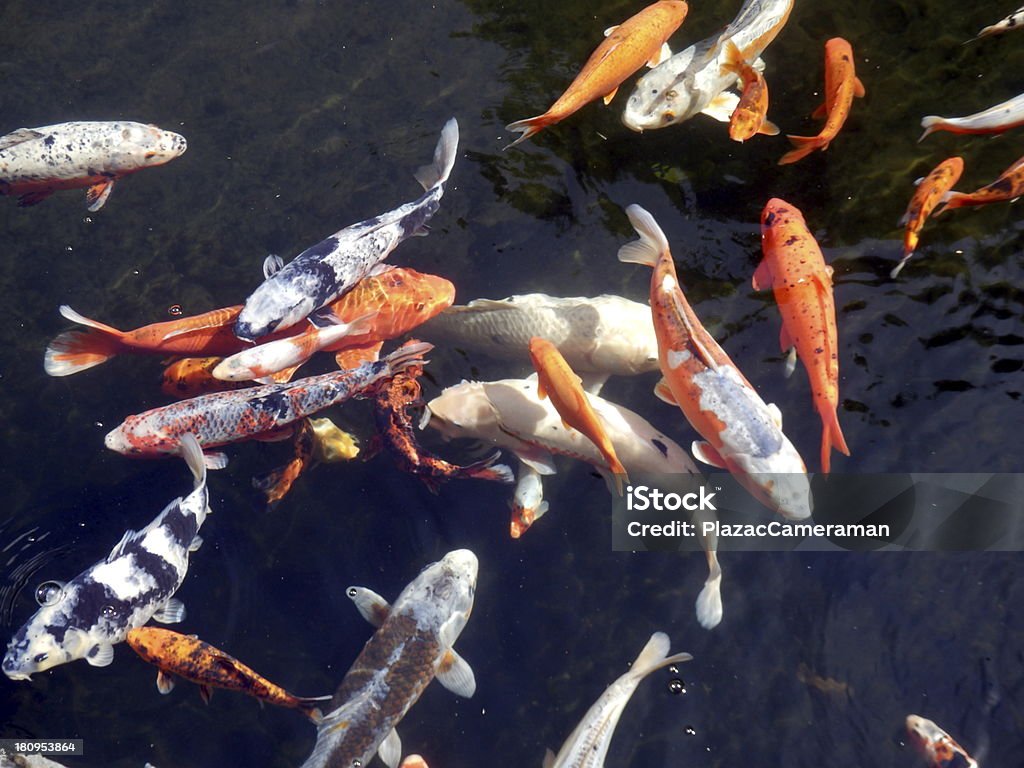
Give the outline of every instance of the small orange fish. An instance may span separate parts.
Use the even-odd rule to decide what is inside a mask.
[[[937,215],[956,208],[983,205],[996,202],[1011,201],[1024,194],[1024,157],[1022,157],[1002,173],[997,180],[971,193],[951,192],[945,196],[942,206],[936,211]]]
[[[912,743],[924,756],[932,768],[951,768],[955,765],[966,765],[966,768],[978,768],[978,762],[946,732],[931,720],[912,714],[906,717],[906,728]],[[963,762],[955,762],[957,757],[962,758]]]
[[[198,684],[204,701],[209,701],[212,688],[222,688],[245,693],[265,702],[279,706],[298,709],[315,722],[321,721],[320,703],[329,700],[331,696],[309,698],[295,696],[267,680],[233,657],[194,636],[188,636],[166,629],[148,626],[130,629],[125,640],[143,660],[158,667],[157,686],[161,693],[167,694],[174,688],[173,674]]]
[[[830,472],[830,450],[833,446],[846,455],[850,454],[837,419],[839,369],[836,320],[831,277],[832,269],[826,265],[820,248],[807,227],[803,216],[797,208],[778,198],[773,198],[766,204],[761,220],[763,259],[754,274],[752,283],[755,290],[772,288],[783,320],[779,343],[784,353],[794,346],[805,366],[812,388],[814,401],[823,423],[821,454],[822,472]]]
[[[293,435],[294,457],[286,464],[261,477],[253,479],[253,486],[264,493],[269,507],[273,507],[284,498],[300,475],[317,464],[351,460],[359,454],[359,444],[353,436],[338,427],[328,418],[307,418],[302,420]]]
[[[623,491],[623,480],[628,481],[626,471],[616,455],[614,447],[600,419],[594,411],[582,387],[582,380],[572,370],[555,345],[542,337],[531,337],[529,344],[530,357],[538,376],[538,394],[540,398],[549,397],[566,428],[574,428],[591,440],[601,453],[615,477],[616,489],[621,497]]]
[[[919,233],[928,217],[936,206],[959,179],[963,171],[963,160],[959,157],[952,157],[939,164],[925,178],[920,181],[900,224],[905,226],[904,251],[901,260],[891,272],[890,277],[895,279],[915,250],[919,239]]]
[[[766,118],[769,102],[769,96],[766,82],[762,74],[743,58],[742,52],[730,39],[727,43],[727,58],[723,70],[736,73],[741,79],[744,85],[740,99],[730,118],[729,135],[733,140],[742,142],[758,134],[775,136],[780,132],[778,127]]]
[[[166,367],[162,375],[161,390],[166,395],[179,399],[184,399],[211,392],[237,389],[253,385],[253,382],[236,382],[222,381],[213,377],[212,370],[224,359],[218,356],[210,357],[191,357],[179,359]]]
[[[856,76],[852,49],[849,43],[841,38],[833,38],[827,41],[825,48],[825,102],[813,113],[812,117],[827,117],[825,125],[817,136],[809,137],[789,135],[787,137],[796,148],[783,156],[779,161],[780,165],[794,163],[817,149],[825,150],[836,136],[847,119],[854,97],[863,97],[865,93],[864,86]]]
[[[620,84],[647,62],[653,66],[661,61],[659,54],[667,40],[683,22],[688,12],[688,4],[682,0],[658,0],[617,26],[610,29],[605,40],[596,48],[569,87],[544,114],[512,123],[506,126],[506,130],[523,133],[506,148],[519,144],[545,128],[561,121],[595,99],[602,97],[606,106],[614,97]]]

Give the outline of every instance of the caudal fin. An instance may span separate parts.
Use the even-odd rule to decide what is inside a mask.
[[[551,118],[547,113],[541,115],[518,121],[506,125],[504,129],[515,132],[520,132],[524,135],[518,137],[504,148],[506,150],[519,144],[525,141],[556,121]]]
[[[922,118],[921,123],[922,127],[925,129],[918,141],[921,141],[932,133],[943,129],[945,124],[945,119],[941,117],[932,115]]]
[[[660,227],[651,214],[639,205],[633,204],[626,208],[626,212],[629,219],[640,239],[623,245],[618,252],[618,259],[623,262],[642,264],[653,267],[656,263],[661,253],[669,250],[668,241]]]
[[[651,637],[634,662],[627,674],[634,679],[641,679],[651,673],[663,667],[692,660],[692,656],[688,653],[680,653],[668,656],[670,645],[669,637],[664,632],[656,632]]]
[[[462,467],[460,474],[466,477],[489,480],[504,483],[511,483],[515,481],[514,474],[509,466],[495,463],[500,456],[500,451],[480,461]]]
[[[89,327],[91,332],[69,331],[61,334],[48,345],[44,357],[44,369],[49,376],[67,376],[104,363],[122,350],[122,332],[112,327],[84,317],[66,305],[61,305],[60,312],[67,320]]]
[[[784,165],[794,163],[805,157],[817,149],[825,146],[818,136],[810,137],[788,135],[787,137],[796,148],[787,153],[779,160],[778,165]]]
[[[417,180],[427,191],[446,182],[453,167],[457,155],[459,136],[459,131],[456,119],[452,117],[445,123],[435,150],[432,163],[419,168],[415,174]]]
[[[826,413],[821,413],[823,426],[821,452],[822,472],[827,475],[830,471],[830,452],[833,447],[848,457],[850,452],[838,422],[838,418],[835,410],[831,409]]]

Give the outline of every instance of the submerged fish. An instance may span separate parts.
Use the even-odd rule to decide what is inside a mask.
[[[331,703],[332,710],[318,724],[315,748],[301,768],[349,768],[368,765],[376,751],[390,768],[397,766],[401,758],[401,743],[395,727],[434,677],[456,695],[471,697],[475,691],[475,678],[469,665],[452,648],[465,626],[472,609],[478,570],[477,557],[466,549],[449,552],[443,559],[424,568],[391,605],[369,590],[351,587],[347,590],[364,617],[379,627],[344,677]]]
[[[351,460],[359,454],[359,447],[355,437],[336,426],[329,418],[314,419],[306,418],[300,422],[292,437],[294,454],[292,459],[286,464],[261,477],[252,479],[254,487],[265,494],[268,505],[272,506],[281,501],[301,474],[318,463],[331,463]]]
[[[1024,194],[1024,157],[1021,157],[1001,174],[995,181],[970,193],[952,191],[943,196],[941,206],[934,212],[938,215],[950,210],[963,207],[978,206],[996,202],[1012,201]]]
[[[610,28],[604,41],[596,48],[569,87],[544,114],[509,124],[505,129],[523,134],[505,148],[514,146],[534,135],[548,126],[561,121],[595,99],[602,97],[606,106],[613,99],[621,83],[648,62],[653,66],[660,62],[660,54],[667,40],[683,22],[688,12],[688,4],[681,0],[658,0],[617,26]]]
[[[922,753],[932,768],[953,768],[957,757],[962,758],[966,768],[978,768],[979,764],[947,733],[934,722],[917,715],[911,714],[906,717],[906,728],[912,742]]]
[[[235,390],[253,386],[252,382],[223,381],[214,377],[212,372],[224,358],[218,356],[188,357],[177,360],[166,367],[161,375],[161,392],[177,399],[183,399],[213,392]]]
[[[180,450],[194,476],[194,489],[188,496],[174,500],[147,526],[139,531],[128,530],[106,558],[92,566],[56,591],[10,641],[2,665],[4,673],[13,680],[28,680],[32,674],[81,658],[94,666],[107,666],[113,659],[113,645],[124,640],[129,630],[144,624],[152,618],[163,623],[176,623],[184,619],[184,606],[173,596],[184,580],[189,564],[189,554],[200,546],[199,530],[209,512],[206,476],[202,453],[195,437],[186,433],[181,438]]]
[[[117,179],[145,168],[164,164],[184,153],[187,145],[184,137],[156,126],[126,121],[102,122],[101,121],[63,123],[33,128],[21,128],[0,138],[0,195],[19,195],[18,206],[36,205],[57,190],[87,188],[88,211],[94,212],[102,208],[109,197]]]
[[[654,671],[667,666],[692,660],[690,653],[680,653],[669,656],[670,639],[664,632],[656,632],[651,637],[631,666],[629,670],[608,687],[586,713],[577,726],[563,744],[557,755],[548,750],[543,761],[544,768],[602,768],[617,724],[625,707],[641,681]]]
[[[933,115],[922,118],[921,125],[925,130],[919,141],[936,131],[946,131],[958,134],[996,134],[1024,125],[1024,93],[980,112],[960,118],[945,118]]]
[[[532,524],[547,512],[549,505],[543,498],[543,487],[541,475],[534,467],[520,461],[515,490],[512,498],[509,503],[511,509],[510,534],[512,538],[518,538],[530,528]]]
[[[241,340],[254,341],[274,331],[294,325],[347,291],[368,274],[402,242],[411,236],[427,234],[427,223],[438,209],[445,185],[456,159],[459,135],[457,122],[452,117],[444,126],[431,164],[422,167],[415,176],[426,191],[419,199],[380,215],[345,228],[308,249],[268,277],[247,299],[235,323],[234,332]]]
[[[1006,32],[1021,28],[1024,24],[1024,5],[1022,7],[1010,14],[1002,20],[993,25],[987,26],[980,30],[973,40],[992,35],[1002,34]]]
[[[260,675],[230,655],[194,636],[184,635],[173,631],[150,626],[131,628],[126,635],[126,642],[143,660],[158,667],[157,688],[164,695],[174,688],[174,675],[198,684],[202,698],[208,702],[212,694],[211,688],[219,688],[241,692],[273,705],[298,709],[315,722],[321,719],[319,705],[331,696],[309,698],[295,696]]]
[[[898,264],[891,270],[890,277],[894,280],[913,254],[919,241],[919,233],[927,219],[935,207],[960,178],[964,165],[961,157],[952,157],[944,161],[934,168],[925,178],[921,179],[904,215],[899,223],[905,227],[903,256]]]

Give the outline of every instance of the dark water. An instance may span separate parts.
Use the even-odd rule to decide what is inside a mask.
[[[1022,154],[1020,131],[994,138],[935,135],[917,145],[921,115],[967,115],[1024,91],[1024,35],[959,44],[1015,8],[1015,3],[799,2],[787,27],[767,53],[773,119],[789,132],[808,133],[822,85],[822,42],[835,34],[851,40],[867,93],[829,150],[782,169],[783,137],[736,144],[709,118],[638,136],[618,123],[627,90],[608,108],[594,104],[515,151],[502,125],[543,111],[570,81],[605,29],[636,11],[640,3],[463,2],[39,3],[9,0],[0,11],[0,132],[68,120],[132,118],[182,132],[190,143],[183,158],[120,182],[104,210],[88,215],[80,192],[63,193],[30,210],[0,199],[6,322],[0,325],[3,545],[37,526],[47,539],[2,553],[7,573],[34,555],[62,546],[16,598],[5,637],[34,612],[33,587],[46,578],[68,579],[106,553],[127,527],[139,528],[191,483],[182,461],[136,462],[104,450],[101,437],[127,415],[161,403],[158,360],[125,357],[66,380],[42,373],[42,350],[66,325],[56,310],[60,303],[124,329],[167,318],[174,303],[191,313],[240,302],[257,284],[266,253],[290,257],[339,228],[416,197],[412,171],[428,160],[442,123],[455,114],[461,129],[460,157],[431,234],[400,246],[392,261],[452,278],[462,301],[538,291],[561,295],[620,294],[643,301],[650,272],[615,260],[617,248],[633,236],[622,207],[640,202],[664,227],[695,311],[768,400],[780,404],[793,442],[815,466],[821,429],[802,376],[781,377],[777,311],[748,285],[759,256],[757,218],[767,198],[778,195],[801,207],[834,267],[841,345],[841,421],[853,456],[834,458],[834,469],[853,472],[1020,471],[1024,348],[1024,223],[1018,203],[958,212],[926,226],[918,254],[895,283],[887,277],[900,252],[898,221],[917,178],[952,153],[965,157],[964,189],[988,183]],[[711,633],[696,625],[692,604],[706,573],[702,556],[611,553],[607,492],[585,466],[565,463],[546,488],[552,511],[519,541],[508,539],[507,488],[476,482],[452,483],[433,497],[417,479],[397,473],[387,458],[315,469],[273,513],[263,510],[249,480],[283,461],[282,445],[248,444],[230,449],[231,465],[211,478],[213,514],[179,596],[189,608],[183,629],[220,646],[295,693],[331,693],[370,633],[343,596],[347,584],[363,584],[392,599],[423,565],[455,547],[472,547],[482,563],[476,608],[458,647],[477,672],[478,693],[466,702],[433,685],[400,726],[406,751],[423,753],[434,768],[487,764],[538,765],[657,629],[696,658],[681,670],[688,693],[670,695],[667,671],[641,685],[619,724],[608,765],[909,766],[920,764],[901,734],[910,711],[934,719],[993,767],[1019,765],[1024,743],[1024,630],[1021,558],[1014,554],[745,554],[725,559],[725,620]],[[298,765],[313,746],[313,730],[300,716],[222,691],[205,707],[186,683],[160,697],[150,668],[122,646],[107,669],[74,662],[18,684],[0,680],[0,736],[82,737],[88,766]],[[677,412],[649,397],[654,377],[612,380],[605,394],[641,412],[685,446],[694,438]],[[439,349],[429,371],[439,385],[526,372]],[[733,17],[738,1],[695,3],[673,47],[703,39]],[[368,439],[368,406],[356,402],[331,416]]]

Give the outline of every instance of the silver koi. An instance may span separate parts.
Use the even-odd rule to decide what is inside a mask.
[[[921,125],[925,129],[919,141],[936,131],[947,131],[957,134],[988,134],[1001,133],[1007,130],[1024,125],[1024,93],[980,112],[957,118],[945,118],[933,115],[922,118]]]

